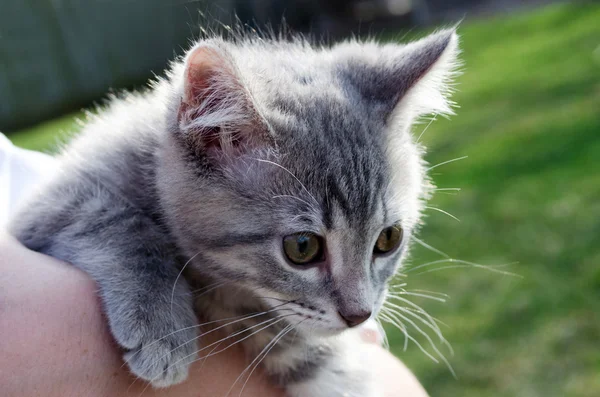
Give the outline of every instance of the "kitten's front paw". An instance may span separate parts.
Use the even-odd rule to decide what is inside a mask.
[[[166,387],[182,382],[187,378],[190,364],[196,359],[197,344],[196,340],[192,340],[197,337],[194,332],[181,331],[179,336],[176,334],[160,339],[148,340],[142,343],[139,348],[130,350],[129,352],[125,353],[124,358],[133,374],[151,383],[153,387],[159,388]]]
[[[198,342],[197,334],[196,317],[191,306],[178,304],[174,306],[172,311],[167,307],[144,308],[147,310],[125,311],[107,311],[113,335],[118,343],[129,351],[125,353],[124,358],[133,374],[151,383],[153,387],[161,388],[182,382],[187,378],[190,364],[196,359]]]

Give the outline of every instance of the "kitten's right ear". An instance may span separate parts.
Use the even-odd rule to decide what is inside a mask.
[[[199,44],[188,53],[185,63],[183,94],[178,112],[179,128],[185,140],[197,152],[208,152],[213,155],[237,155],[253,147],[263,144],[268,137],[265,126],[252,102],[250,95],[246,89],[231,55],[217,43],[204,42]]]

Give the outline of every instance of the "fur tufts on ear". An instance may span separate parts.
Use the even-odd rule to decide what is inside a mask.
[[[260,144],[265,137],[265,128],[237,71],[236,65],[228,52],[217,43],[209,42],[201,42],[188,53],[185,63],[183,95],[178,112],[179,127],[187,142],[198,151],[207,151],[213,154],[238,154],[249,148]]]
[[[458,58],[459,52],[459,40],[455,30],[451,29],[438,32],[407,46],[406,51],[410,51],[411,56],[408,61],[409,69],[413,72],[415,77],[411,87],[406,93],[399,104],[402,110],[408,111],[411,117],[417,117],[427,114],[434,114],[449,115],[454,114],[452,107],[454,103],[448,98],[452,92],[452,83],[459,73],[460,62]]]
[[[448,100],[449,84],[455,75],[458,65],[458,36],[453,28],[435,33],[415,42],[405,45],[390,44],[379,46],[372,44],[363,44],[359,49],[355,43],[340,45],[337,50],[346,56],[346,62],[341,65],[340,75],[354,86],[363,98],[371,104],[376,112],[387,119],[396,115],[397,111],[409,112],[402,116],[411,119],[429,113],[452,114],[451,104]]]

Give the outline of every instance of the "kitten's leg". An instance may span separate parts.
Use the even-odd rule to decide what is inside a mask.
[[[383,395],[369,370],[369,366],[362,353],[362,348],[364,344],[356,334],[356,332],[350,331],[342,335],[314,345],[309,343],[292,346],[269,358],[265,359],[265,366],[267,371],[275,381],[285,388],[288,397],[379,397]]]
[[[87,192],[88,197],[80,197],[86,190],[81,188],[76,195],[59,194],[61,205],[49,205],[41,200],[17,216],[12,225],[12,232],[26,247],[69,262],[85,271],[96,281],[112,333],[119,345],[127,350],[124,357],[134,374],[151,382],[153,386],[164,387],[186,379],[189,365],[195,358],[197,329],[191,294],[186,282],[181,278],[175,283],[179,273],[175,260],[176,252],[165,233],[148,217],[106,192],[96,190]],[[52,196],[48,194],[43,197],[52,201]]]

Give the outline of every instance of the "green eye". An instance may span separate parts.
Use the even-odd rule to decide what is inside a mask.
[[[374,251],[375,254],[383,254],[391,251],[397,248],[400,244],[402,240],[403,234],[403,229],[399,226],[395,225],[390,227],[385,228],[380,234],[375,244]]]
[[[323,250],[322,238],[312,233],[305,232],[301,232],[284,237],[283,242],[283,246],[285,254],[292,263],[299,265],[306,265],[321,259]]]

